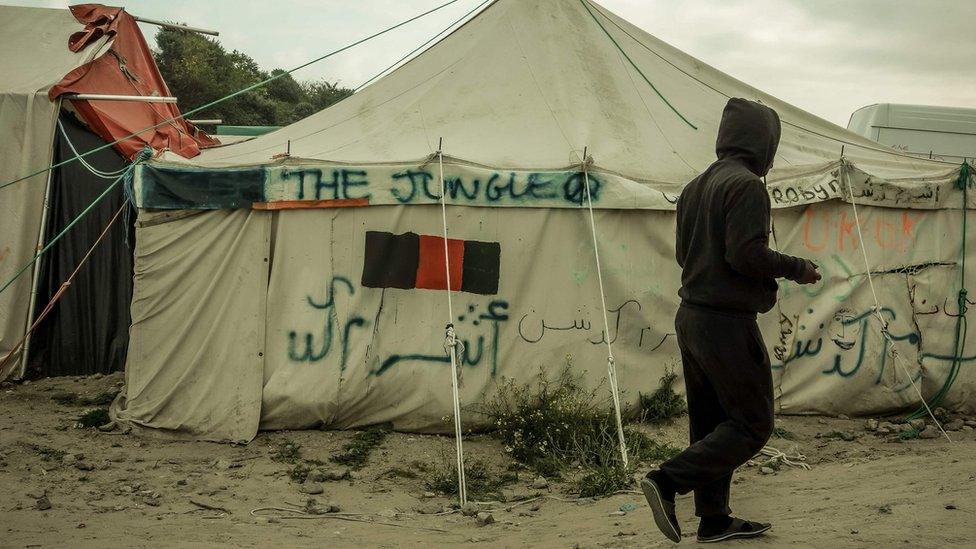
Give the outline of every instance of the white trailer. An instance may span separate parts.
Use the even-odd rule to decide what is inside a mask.
[[[976,108],[909,105],[899,104],[874,104],[859,109],[852,114],[848,124],[848,129],[900,151],[929,158],[951,161],[976,158]]]

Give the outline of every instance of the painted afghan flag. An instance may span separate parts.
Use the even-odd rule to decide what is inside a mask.
[[[366,231],[362,286],[377,288],[423,289],[448,290],[446,264],[450,266],[450,280],[451,290],[486,295],[497,294],[500,268],[500,243],[447,239],[447,257],[450,261],[445,261],[444,239],[438,236],[424,235],[409,232],[397,235],[388,232]]]

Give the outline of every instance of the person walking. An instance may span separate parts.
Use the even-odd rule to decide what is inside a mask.
[[[677,341],[681,354],[689,415],[690,447],[652,471],[640,482],[657,526],[671,541],[680,542],[681,534],[674,507],[675,495],[694,491],[696,515],[701,518],[696,537],[700,543],[762,535],[772,525],[733,517],[728,503],[732,472],[762,450],[773,429],[773,398],[770,362],[756,319],[758,313],[768,312],[776,302],[778,277],[809,285],[821,279],[813,261],[781,254],[769,248],[771,204],[763,178],[772,167],[781,132],[779,116],[773,109],[753,101],[732,97],[724,108],[716,143],[717,160],[684,188],[677,203],[676,260],[682,268],[680,303],[675,322]]]

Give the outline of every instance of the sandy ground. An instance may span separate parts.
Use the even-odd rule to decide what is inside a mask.
[[[96,378],[57,378],[0,387],[0,542],[2,547],[254,547],[454,545],[565,547],[672,547],[653,527],[642,496],[635,493],[575,501],[567,486],[553,481],[546,489],[532,489],[533,477],[526,473],[502,491],[508,502],[488,505],[495,523],[482,526],[476,518],[442,511],[452,504],[450,496],[430,496],[417,463],[432,463],[447,467],[454,441],[443,437],[392,434],[351,479],[298,485],[287,476],[291,465],[271,460],[273,449],[285,439],[300,444],[303,458],[326,461],[353,435],[347,432],[312,431],[263,433],[245,446],[168,441],[74,427],[75,421],[84,408],[56,403],[51,396],[67,392],[90,396],[117,386],[120,376]],[[773,439],[770,443],[785,450],[794,446],[806,456],[812,470],[787,468],[765,475],[756,467],[744,467],[737,475],[733,489],[733,510],[742,517],[772,521],[774,528],[762,539],[727,543],[768,547],[972,547],[976,540],[976,433],[971,428],[952,432],[953,444],[943,439],[888,442],[864,429],[864,420],[783,416],[777,424],[795,434],[794,440]],[[506,462],[501,445],[487,437],[473,437],[465,443],[469,459],[482,459],[503,472]],[[302,506],[310,497],[339,506],[344,517],[367,522],[254,508]],[[694,545],[695,518],[689,496],[677,499],[685,545]],[[680,420],[664,428],[647,428],[650,433],[679,445],[685,437],[686,423]],[[854,433],[853,440],[819,436],[836,431]],[[311,496],[302,492],[319,484],[325,493]]]

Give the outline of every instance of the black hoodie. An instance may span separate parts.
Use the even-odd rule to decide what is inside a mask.
[[[772,166],[780,136],[780,122],[776,111],[758,103],[733,97],[727,104],[723,113],[716,144],[718,160],[684,188],[677,203],[676,260],[682,268],[682,284],[679,294],[683,302],[704,307],[749,315],[770,310],[775,303],[777,287],[776,278],[798,279],[805,270],[805,260],[778,253],[768,247],[770,224],[770,200],[762,179]]]

